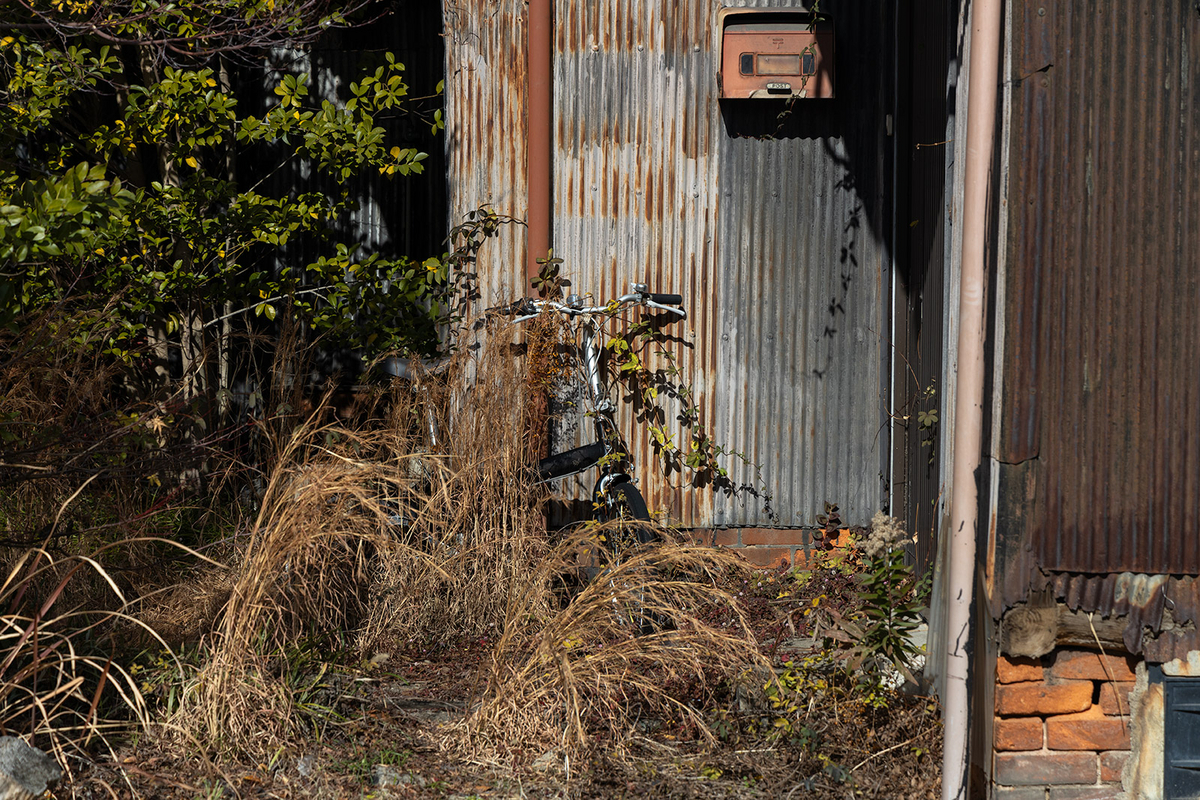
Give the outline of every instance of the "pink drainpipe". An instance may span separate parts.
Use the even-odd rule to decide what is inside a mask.
[[[993,155],[997,93],[1000,80],[1001,0],[973,0],[972,7],[962,253],[957,354],[957,383],[955,411],[949,561],[947,578],[946,655],[943,713],[944,729],[943,800],[966,800],[968,789],[968,741],[970,733],[967,647],[970,641],[971,605],[974,587],[979,494],[976,474],[982,458],[982,426],[984,393],[985,265],[987,242],[989,179]]]

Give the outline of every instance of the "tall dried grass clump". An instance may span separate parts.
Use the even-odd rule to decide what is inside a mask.
[[[371,431],[320,423],[329,416],[321,406],[280,443],[248,544],[234,567],[233,585],[201,668],[173,722],[197,739],[230,751],[268,752],[300,733],[293,658],[297,643],[345,636],[365,654],[501,629],[513,591],[525,592],[531,568],[548,551],[540,510],[543,491],[531,484],[524,439],[524,382],[510,346],[492,345],[477,353],[464,349],[449,366],[419,380],[426,389],[416,394],[406,382],[395,385],[386,425]],[[424,432],[429,412],[439,419],[441,447],[433,448]],[[549,595],[531,606],[546,606]]]
[[[524,593],[536,566],[549,551],[542,510],[546,489],[534,483],[530,447],[529,397],[524,366],[508,343],[512,337],[502,328],[477,355],[461,355],[442,386],[443,444],[438,457],[431,458],[421,450],[420,437],[396,438],[395,446],[410,468],[426,479],[425,494],[409,500],[419,511],[413,530],[424,559],[413,559],[411,550],[390,548],[382,552],[376,579],[371,587],[372,607],[358,640],[361,648],[376,651],[494,635],[502,628],[513,593]],[[426,408],[410,394],[394,408],[392,428],[399,432],[423,425]],[[543,619],[549,610],[547,597],[532,604],[529,612]]]
[[[360,621],[370,577],[372,549],[389,546],[387,525],[375,491],[381,481],[395,480],[386,466],[354,457],[355,447],[367,444],[363,438],[329,425],[318,424],[315,418],[295,428],[279,451],[246,546],[233,565],[229,594],[204,653],[205,658],[170,725],[218,748],[258,753],[268,751],[298,734],[297,704],[293,658],[301,641],[334,635]]]
[[[742,608],[725,588],[730,574],[748,569],[743,561],[726,551],[683,543],[663,528],[661,542],[641,549],[610,565],[602,542],[614,535],[613,524],[589,526],[564,542],[539,563],[526,582],[532,593],[514,598],[501,639],[493,649],[480,702],[458,728],[452,745],[516,767],[550,748],[570,760],[601,740],[612,746],[636,731],[639,720],[678,721],[708,737],[702,707],[714,692],[745,673],[771,674],[769,664],[760,652]],[[562,574],[589,560],[599,563],[599,572],[581,591],[537,629],[524,623],[535,613],[527,604]],[[678,696],[684,686],[688,696]]]

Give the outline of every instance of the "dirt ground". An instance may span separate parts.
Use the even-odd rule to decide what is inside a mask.
[[[618,798],[934,798],[940,794],[940,724],[935,704],[926,698],[896,692],[881,709],[818,709],[813,718],[813,738],[808,741],[753,739],[736,734],[709,742],[695,730],[657,720],[645,720],[619,744],[597,742],[584,763],[573,763],[556,753],[526,754],[521,770],[464,757],[445,744],[464,714],[479,660],[487,656],[486,641],[398,659],[404,666],[392,672],[381,666],[332,673],[322,687],[322,703],[332,710],[303,745],[281,750],[267,764],[238,758],[221,764],[169,754],[180,749],[133,742],[83,772],[56,797],[235,798]],[[796,655],[785,651],[775,655],[781,661]],[[754,710],[732,717],[753,718]]]

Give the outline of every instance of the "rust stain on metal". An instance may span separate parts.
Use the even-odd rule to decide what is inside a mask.
[[[1185,657],[1189,651],[1200,649],[1200,582],[1191,577],[1176,577],[1160,574],[1148,575],[1125,572],[1117,574],[1091,575],[1056,573],[1044,576],[1057,599],[1073,610],[1126,619],[1123,637],[1128,652],[1142,655],[1157,663]]]
[[[450,224],[458,224],[466,213],[486,205],[498,212],[523,219],[526,215],[525,138],[526,77],[524,60],[526,8],[522,0],[466,0],[444,8],[446,60],[446,153],[449,175]],[[480,252],[477,267],[482,283],[482,306],[494,305],[522,292],[526,254],[524,230],[510,225]]]
[[[727,120],[717,99],[714,18],[719,7],[710,0],[645,3],[623,0],[555,4],[553,241],[574,289],[602,298],[621,294],[635,281],[684,296],[689,319],[666,328],[677,363],[647,354],[651,369],[679,368],[680,380],[692,386],[706,433],[719,444],[746,455],[750,464],[728,459],[736,483],[760,484],[771,493],[784,518],[771,521],[759,497],[726,498],[687,486],[686,473],[662,474],[648,437],[626,408],[623,429],[636,433],[632,454],[651,509],[667,509],[686,526],[810,524],[826,500],[840,503],[849,522],[865,522],[883,501],[879,478],[887,445],[878,441],[887,390],[881,368],[888,270],[884,120],[892,78],[883,68],[888,58],[850,60],[838,79],[855,88],[856,101],[808,112],[776,136],[778,109],[736,109]],[[445,7],[447,34],[448,152],[454,213],[486,204],[519,217],[524,215],[524,61],[517,46],[523,39],[524,5],[516,0],[470,0]],[[830,0],[843,52],[885,52],[891,37],[884,5]],[[482,250],[479,265],[486,305],[525,293],[513,266],[524,262],[522,235],[507,232]],[[687,431],[668,418],[668,432],[686,447]]]
[[[1048,3],[1022,1],[1014,5],[1007,295],[1001,461],[1014,464],[1038,460],[1037,509],[1030,519],[1032,555],[1045,571],[1200,574],[1200,355],[1200,134],[1200,106],[1189,61],[1200,51],[1200,18],[1188,4],[1151,4],[1115,18],[1085,0]]]

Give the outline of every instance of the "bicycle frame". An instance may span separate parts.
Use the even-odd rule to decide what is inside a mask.
[[[578,346],[580,364],[591,395],[596,441],[541,460],[538,466],[540,480],[544,482],[574,475],[594,467],[600,467],[601,472],[594,489],[594,496],[603,496],[612,481],[630,481],[630,475],[614,467],[628,459],[628,452],[613,418],[616,409],[603,382],[602,348],[598,341],[602,327],[593,318],[611,316],[632,305],[642,305],[686,317],[684,310],[667,304],[683,302],[681,296],[649,293],[644,285],[635,284],[633,293],[627,294],[605,305],[585,307],[577,296],[571,296],[563,303],[552,301],[527,301],[521,309],[524,313],[513,321],[520,322],[531,320],[547,309],[572,317],[582,317],[581,340]]]

